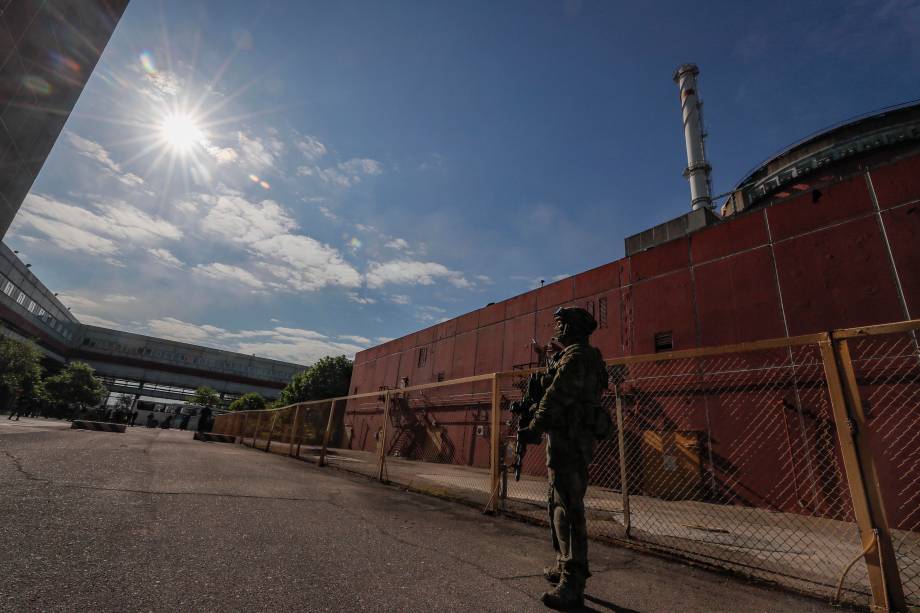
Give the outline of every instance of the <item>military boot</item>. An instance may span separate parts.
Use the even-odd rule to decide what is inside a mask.
[[[584,599],[583,595],[585,580],[568,573],[563,573],[560,582],[552,591],[546,592],[542,595],[541,599],[544,605],[555,610],[570,610],[584,607]]]
[[[556,565],[549,567],[545,567],[543,570],[543,577],[550,583],[554,585],[559,583],[561,579],[562,574],[562,570],[558,562]]]

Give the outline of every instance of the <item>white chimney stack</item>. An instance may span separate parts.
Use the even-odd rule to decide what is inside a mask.
[[[705,134],[702,123],[702,104],[698,98],[696,78],[700,71],[695,64],[684,64],[677,69],[673,77],[679,88],[688,165],[683,174],[690,183],[692,210],[703,207],[712,208],[710,166],[706,159],[704,142]]]

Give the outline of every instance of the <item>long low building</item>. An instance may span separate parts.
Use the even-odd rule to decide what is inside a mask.
[[[275,398],[296,373],[305,370],[306,366],[186,343],[82,324],[5,244],[0,243],[0,330],[0,334],[21,340],[34,340],[49,360],[61,363],[77,359],[89,363],[105,381],[111,391],[178,400],[188,399],[197,387],[206,385],[215,389],[226,399],[255,391],[270,399]]]

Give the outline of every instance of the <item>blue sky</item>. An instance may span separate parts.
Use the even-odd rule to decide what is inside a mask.
[[[622,257],[624,237],[681,214],[690,204],[674,70],[682,62],[698,63],[715,192],[725,192],[763,159],[811,132],[855,115],[920,96],[920,0],[748,4],[735,2],[292,2],[132,0],[6,239],[82,321],[303,363],[367,347],[595,266]]]

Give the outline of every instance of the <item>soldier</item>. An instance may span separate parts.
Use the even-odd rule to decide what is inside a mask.
[[[544,569],[544,577],[557,587],[543,594],[542,601],[547,606],[563,610],[583,606],[583,597],[586,580],[590,576],[587,554],[587,535],[584,502],[588,479],[588,467],[592,459],[598,429],[594,425],[600,421],[601,395],[607,384],[607,373],[601,352],[589,344],[588,339],[597,326],[594,317],[582,308],[559,308],[554,315],[556,340],[565,348],[550,365],[545,376],[546,389],[529,426],[518,431],[528,442],[539,443],[542,434],[547,433],[546,449],[549,484],[548,509],[554,549],[557,555],[556,566]]]

